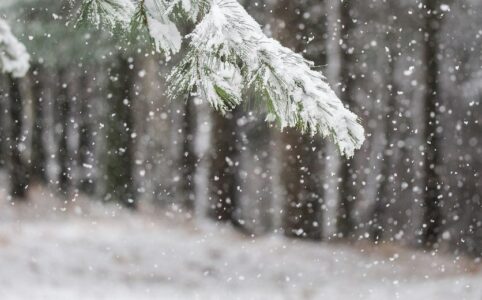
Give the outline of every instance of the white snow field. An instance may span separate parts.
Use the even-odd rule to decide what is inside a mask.
[[[182,221],[153,211],[133,214],[80,199],[64,208],[60,200],[43,196],[26,204],[9,205],[4,196],[0,208],[0,300],[19,299],[136,299],[407,299],[437,299],[482,300],[482,275],[477,264],[471,260],[404,250],[390,246],[376,248],[367,245],[348,246],[335,243],[314,243],[291,240],[279,236],[248,238],[227,227],[217,227],[211,224]],[[37,189],[32,195],[43,193]]]

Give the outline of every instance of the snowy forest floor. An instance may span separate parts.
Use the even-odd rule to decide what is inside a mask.
[[[0,299],[203,299],[437,299],[482,300],[482,274],[477,264],[468,259],[457,259],[443,255],[434,255],[398,248],[394,246],[344,245],[337,243],[314,243],[274,236],[254,238],[243,236],[227,226],[216,226],[207,222],[188,222],[156,212],[131,213],[80,198],[67,207],[45,190],[37,188],[32,191],[30,203],[9,204],[3,190],[0,201]]]

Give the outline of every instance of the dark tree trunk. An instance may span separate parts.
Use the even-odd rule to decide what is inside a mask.
[[[9,94],[8,87],[9,80],[2,80],[7,77],[0,76],[0,168],[4,168],[8,159],[7,154],[8,156],[8,146],[9,140],[7,126],[8,128],[8,114]],[[6,84],[2,84],[2,83],[6,81]]]
[[[309,136],[300,134],[297,129],[286,129],[282,135],[283,145],[283,158],[281,182],[285,190],[286,195],[283,219],[283,227],[285,235],[293,237],[307,238],[317,240],[322,239],[322,218],[323,188],[321,184],[321,163],[322,159],[320,150],[320,143],[318,139],[314,139]]]
[[[80,80],[80,107],[79,138],[79,149],[78,156],[79,166],[81,170],[81,177],[79,183],[79,190],[89,195],[93,195],[95,191],[95,186],[92,177],[92,172],[94,161],[94,143],[92,131],[93,124],[92,115],[90,104],[90,98],[91,96],[89,90],[88,77],[84,74]]]
[[[438,241],[441,230],[442,220],[441,201],[439,197],[440,192],[438,187],[442,184],[440,178],[439,170],[441,162],[440,152],[441,150],[440,145],[441,137],[437,129],[439,125],[438,114],[439,100],[439,81],[438,74],[440,70],[439,56],[439,31],[441,24],[440,2],[436,0],[425,0],[426,10],[428,14],[425,18],[424,31],[425,37],[423,63],[426,67],[425,108],[425,131],[424,135],[425,141],[425,159],[424,163],[425,173],[424,210],[422,236],[422,243],[428,247],[433,247]]]
[[[136,191],[133,173],[134,165],[134,153],[133,120],[132,102],[133,98],[132,90],[134,85],[134,71],[130,68],[130,64],[125,58],[118,58],[111,70],[109,85],[109,90],[112,97],[107,100],[109,107],[108,121],[106,121],[107,131],[106,144],[107,148],[106,159],[106,199],[117,201],[127,207],[132,208],[136,208]]]
[[[20,88],[20,80],[15,78],[10,77],[9,101],[10,121],[9,166],[10,194],[13,200],[22,199],[26,198],[28,184],[29,182],[28,167],[22,153],[24,147],[23,144],[23,134],[22,130],[23,124],[23,103]]]
[[[284,233],[289,236],[318,240],[322,238],[323,194],[321,179],[323,166],[322,161],[322,153],[320,137],[316,136],[303,135],[297,129],[286,129],[281,135],[283,162],[281,172],[281,182],[285,190],[285,202],[282,220]],[[320,4],[320,1],[308,2],[306,6],[301,6],[296,1],[284,0],[277,3],[274,11],[275,15],[285,26],[279,25],[275,35],[283,44],[297,52],[305,51],[306,45],[296,36],[308,36],[315,31],[317,41],[322,41],[320,47],[324,48],[324,42],[325,22],[326,16],[314,19],[305,20],[302,15],[305,7],[308,11],[310,6],[314,4]],[[318,66],[326,64],[326,54],[324,49],[311,54],[309,58],[315,61]]]
[[[45,76],[43,67],[36,66],[33,73],[32,82],[33,110],[33,121],[32,138],[31,157],[30,172],[32,181],[44,184],[47,183],[47,175],[46,170],[47,156],[44,141],[44,123],[45,125],[44,113],[45,99],[43,90],[44,86],[42,80],[43,76]]]
[[[240,117],[241,121],[237,133],[238,137],[239,161],[239,168],[240,172],[238,177],[239,181],[238,201],[242,206],[242,218],[244,221],[246,232],[255,235],[259,235],[270,232],[273,228],[274,222],[273,191],[272,178],[272,160],[273,146],[271,132],[273,131],[267,126],[262,118],[255,119],[249,113],[243,112]]]
[[[183,201],[183,205],[187,210],[193,212],[195,205],[195,176],[197,167],[198,159],[196,155],[195,148],[196,124],[196,109],[194,101],[194,97],[189,97],[186,101],[183,122],[183,134],[184,136],[182,149],[180,193]]]
[[[212,112],[213,123],[212,136],[212,144],[214,148],[212,152],[210,171],[210,206],[208,214],[212,219],[222,222],[230,222],[236,225],[240,225],[237,213],[237,202],[238,198],[237,193],[238,180],[237,175],[237,167],[238,151],[236,147],[237,143],[236,124],[234,113],[230,113],[223,117],[219,112]]]
[[[385,142],[382,154],[382,163],[380,173],[381,177],[378,184],[377,193],[373,210],[370,231],[370,236],[374,242],[378,242],[382,240],[384,236],[385,217],[387,208],[395,191],[391,187],[390,178],[394,168],[392,158],[394,151],[393,146],[395,142],[397,135],[396,113],[398,85],[396,79],[395,72],[397,57],[397,52],[392,44],[394,36],[393,34],[388,34],[389,51],[388,66],[386,74],[388,80],[386,84],[388,91],[386,108],[384,114],[385,122]]]
[[[69,134],[68,131],[70,111],[70,103],[71,99],[69,99],[68,86],[69,82],[67,72],[66,70],[62,69],[58,72],[59,81],[56,109],[57,118],[56,121],[56,134],[59,136],[57,152],[57,159],[59,167],[58,184],[59,193],[65,197],[70,197],[71,179],[70,158],[68,139]]]
[[[352,18],[352,12],[351,1],[343,1],[340,5],[340,16],[341,28],[340,33],[341,37],[340,60],[340,80],[342,84],[340,96],[341,100],[353,110],[354,103],[354,95],[355,81],[352,67],[354,64],[354,58],[351,49],[350,40],[355,24]],[[357,193],[355,184],[357,175],[354,168],[354,160],[342,158],[339,175],[341,180],[339,188],[339,203],[337,215],[337,228],[338,234],[342,237],[347,238],[351,237],[355,229],[355,222],[353,212]]]

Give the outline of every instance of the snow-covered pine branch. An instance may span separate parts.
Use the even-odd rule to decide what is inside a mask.
[[[176,24],[182,18],[190,20],[195,26],[194,30],[185,37],[188,41],[188,50],[181,62],[174,68],[168,79],[170,84],[169,95],[174,98],[196,91],[200,97],[206,100],[217,110],[223,113],[231,110],[242,102],[248,92],[254,92],[258,100],[268,113],[267,120],[277,122],[281,128],[296,127],[303,133],[320,134],[333,140],[342,154],[348,157],[353,156],[355,150],[360,148],[364,140],[364,130],[357,120],[357,116],[344,107],[342,103],[328,84],[321,72],[313,70],[314,64],[273,39],[266,36],[259,25],[236,0],[141,0],[137,2],[137,9],[131,9],[131,0],[84,0],[86,4],[82,11],[83,17],[88,16],[96,26],[103,22],[110,27],[130,23],[136,26],[146,26],[158,49],[168,56],[179,51],[183,39]]]
[[[170,20],[168,12],[170,8],[166,2],[146,0],[148,1],[143,0],[138,3],[133,21],[130,23],[134,26],[140,26],[144,25],[147,26],[149,32],[155,43],[157,51],[163,51],[166,55],[175,54],[181,49],[182,37],[175,23]],[[137,21],[136,18],[140,18]]]
[[[30,57],[24,45],[13,35],[9,26],[5,21],[0,19],[0,65],[2,73],[8,73],[15,77],[24,77],[30,67],[29,63]]]
[[[130,0],[84,0],[81,9],[79,16],[79,20],[87,20],[97,27],[106,26],[110,29],[113,29],[119,26],[127,28],[134,14],[135,6]]]

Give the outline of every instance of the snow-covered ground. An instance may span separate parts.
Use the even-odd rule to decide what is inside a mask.
[[[0,208],[0,299],[209,299],[437,299],[482,300],[482,276],[476,264],[467,259],[456,259],[440,255],[435,256],[386,246],[374,249],[367,245],[347,246],[334,243],[313,243],[287,239],[277,236],[254,238],[246,237],[227,227],[217,227],[208,223],[183,222],[159,213],[130,214],[111,207],[90,204],[81,198],[66,207],[58,199],[43,196],[29,204],[16,204],[14,208],[3,199]],[[43,193],[39,190],[32,193]]]

